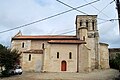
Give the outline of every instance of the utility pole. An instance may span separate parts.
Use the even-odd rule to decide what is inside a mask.
[[[119,35],[120,33],[120,4],[119,0],[116,0],[116,4],[117,8],[116,8],[118,12],[118,16],[119,26]]]

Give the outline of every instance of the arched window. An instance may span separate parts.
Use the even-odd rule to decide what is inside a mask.
[[[29,54],[29,61],[31,61],[31,54]]]
[[[59,58],[59,52],[57,52],[57,58]]]
[[[86,20],[86,27],[88,27],[88,20]]]
[[[42,49],[44,49],[44,43],[42,43]]]
[[[83,36],[83,40],[85,40],[85,36]]]
[[[82,26],[82,20],[80,20],[80,26]]]
[[[92,20],[92,30],[94,30],[94,26],[95,26],[94,20]]]
[[[69,59],[72,59],[72,52],[69,52]]]
[[[26,47],[25,46],[24,41],[22,44],[22,48]]]

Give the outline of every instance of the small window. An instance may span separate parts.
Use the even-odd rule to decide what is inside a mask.
[[[29,61],[31,61],[31,54],[29,54]]]
[[[88,27],[88,20],[86,20],[86,27]]]
[[[22,48],[26,47],[25,46],[24,41],[22,44]]]
[[[82,26],[82,20],[80,20],[80,26]]]
[[[85,40],[85,36],[83,36],[83,40]]]
[[[44,49],[44,42],[42,45],[42,49]]]
[[[57,58],[59,58],[59,52],[57,52]]]
[[[92,30],[94,30],[94,24],[95,26],[94,21],[94,19],[92,22]]]
[[[73,53],[69,52],[69,59],[72,59],[72,54]]]

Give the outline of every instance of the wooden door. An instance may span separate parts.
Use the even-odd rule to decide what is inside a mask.
[[[62,61],[61,64],[61,71],[66,71],[67,69],[67,65],[66,61]]]

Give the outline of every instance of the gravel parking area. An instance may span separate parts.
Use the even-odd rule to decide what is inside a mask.
[[[115,80],[115,78],[117,78],[119,75],[119,71],[112,69],[109,69],[105,70],[96,70],[92,72],[88,73],[41,73],[29,72],[25,72],[21,75],[17,75],[5,78],[1,78],[0,80]],[[120,80],[120,79],[116,79],[118,80]]]

